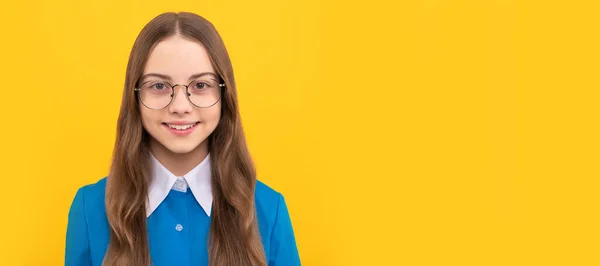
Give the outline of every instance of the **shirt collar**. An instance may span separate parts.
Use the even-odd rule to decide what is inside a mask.
[[[203,161],[182,177],[184,179],[191,190],[193,195],[208,216],[210,216],[213,198],[212,195],[210,153]],[[160,204],[167,196],[177,181],[178,177],[172,173],[167,169],[150,153],[152,164],[152,179],[150,183],[148,195],[148,203],[146,206],[146,216],[149,217],[153,211],[157,209]]]

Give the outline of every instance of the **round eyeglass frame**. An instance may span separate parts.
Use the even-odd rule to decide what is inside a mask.
[[[223,91],[221,90],[227,86],[222,82],[218,84],[218,88],[222,91],[219,92],[219,98],[212,104],[208,106],[199,106],[193,103],[189,97],[191,95],[188,90],[190,85],[196,81],[197,80],[194,80],[187,85],[183,84],[178,84],[172,85],[169,83],[165,81],[165,83],[167,83],[171,90],[170,100],[168,104],[167,103],[164,107],[158,108],[152,108],[147,105],[144,102],[139,94],[140,93],[137,94],[138,96],[139,101],[147,108],[153,110],[160,110],[165,108],[169,106],[173,101],[175,94],[175,87],[179,86],[183,86],[186,88],[185,93],[187,100],[194,106],[198,108],[208,108],[213,106],[219,102],[222,97],[222,96]],[[135,89],[134,87],[134,92],[139,92],[141,91],[141,88],[136,87]],[[145,84],[147,82],[145,82],[141,84]]]

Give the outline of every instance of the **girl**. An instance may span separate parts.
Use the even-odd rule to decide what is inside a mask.
[[[283,196],[256,179],[255,170],[246,145],[238,108],[236,88],[231,62],[221,37],[210,22],[193,13],[165,13],[156,17],[145,26],[135,41],[128,62],[112,163],[107,178],[78,189],[70,209],[66,239],[65,265],[96,265],[158,266],[167,265],[225,265],[229,266],[264,265],[300,265],[293,229]]]

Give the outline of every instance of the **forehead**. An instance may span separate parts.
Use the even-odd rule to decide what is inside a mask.
[[[205,48],[200,42],[177,35],[168,38],[156,44],[154,48],[149,55],[143,74],[152,73],[156,73],[171,76],[174,81],[187,80],[192,74],[207,72],[215,72],[208,54]]]

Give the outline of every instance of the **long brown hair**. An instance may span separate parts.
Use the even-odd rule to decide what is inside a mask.
[[[230,58],[222,40],[212,23],[200,16],[190,13],[164,13],[151,20],[142,30],[135,41],[128,62],[121,107],[118,119],[116,139],[110,172],[107,179],[106,198],[106,211],[110,229],[110,241],[103,265],[147,266],[151,264],[146,226],[146,204],[151,171],[149,167],[149,134],[144,130],[141,120],[140,105],[134,92],[134,87],[141,76],[148,57],[154,46],[163,39],[178,34],[199,41],[206,49],[210,57],[214,68],[226,86],[223,91],[221,117],[220,121],[213,133],[207,139],[211,156],[213,200],[209,240],[208,244],[209,266],[267,265],[257,223],[254,201],[254,190],[256,183],[256,175],[253,163],[247,148],[238,109],[236,87]]]

